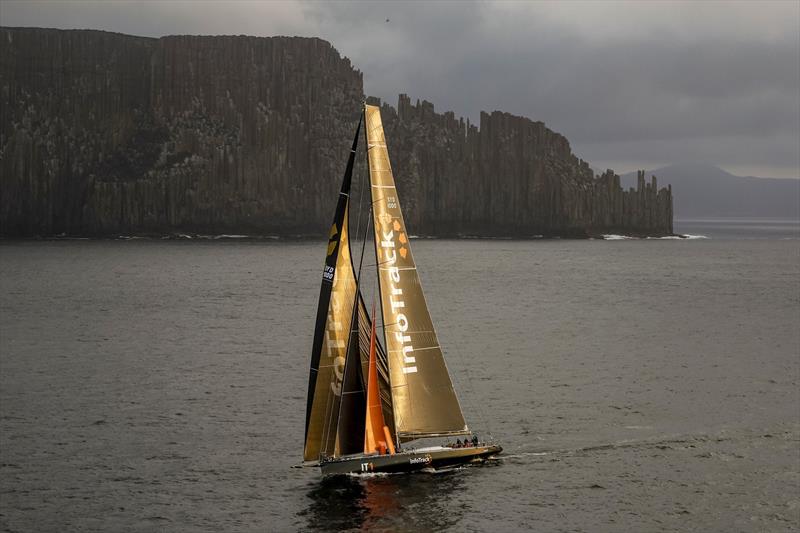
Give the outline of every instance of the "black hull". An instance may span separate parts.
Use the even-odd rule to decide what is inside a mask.
[[[411,472],[429,468],[438,469],[476,462],[481,462],[492,456],[499,454],[503,449],[497,445],[484,445],[464,448],[450,448],[440,447],[406,451],[392,455],[363,455],[349,456],[326,461],[319,464],[323,475],[333,475],[367,473],[390,473]]]

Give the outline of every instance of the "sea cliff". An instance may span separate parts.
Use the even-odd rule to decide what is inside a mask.
[[[155,39],[88,30],[0,28],[0,234],[7,237],[67,235],[166,234],[180,232],[292,235],[323,235],[329,223],[363,96],[362,75],[328,43],[317,38],[172,36]],[[572,154],[568,140],[538,122],[500,112],[482,113],[479,126],[447,113],[436,113],[432,104],[400,96],[397,109],[383,103],[382,112],[399,191],[410,229],[421,235],[535,236],[585,236],[604,233],[663,235],[672,233],[672,194],[640,177],[637,189],[623,190],[613,170],[595,177],[588,164]]]

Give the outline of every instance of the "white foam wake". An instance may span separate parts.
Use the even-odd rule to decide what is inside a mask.
[[[645,237],[646,240],[687,240],[706,239],[710,238],[704,235],[684,234],[676,235],[657,237]],[[604,240],[640,240],[640,238],[626,235],[608,234],[601,235]]]

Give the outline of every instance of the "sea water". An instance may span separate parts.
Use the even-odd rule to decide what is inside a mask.
[[[14,531],[294,531],[298,530],[609,531],[788,531],[800,528],[800,235],[797,224],[751,224],[743,230],[717,221],[676,223],[676,230],[709,238],[686,240],[414,240],[412,244],[431,311],[467,421],[483,440],[493,438],[506,449],[498,460],[485,466],[407,475],[322,478],[316,468],[292,469],[301,460],[308,366],[325,242],[223,241],[186,242],[149,240],[5,242],[0,245],[0,527]]]

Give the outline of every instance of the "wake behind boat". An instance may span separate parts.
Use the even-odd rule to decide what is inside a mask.
[[[479,443],[474,436],[458,446],[432,446],[403,449],[403,445],[422,439],[439,438],[450,439],[472,434],[466,423],[452,384],[421,287],[393,178],[379,108],[366,104],[363,117],[371,196],[370,222],[373,227],[380,315],[368,313],[361,291],[361,274],[366,236],[365,230],[358,270],[354,267],[349,232],[350,188],[361,123],[357,127],[330,232],[319,300],[309,376],[304,453],[305,464],[320,466],[323,474],[340,474],[366,472],[406,472],[427,468],[440,468],[484,460],[500,452],[502,448],[495,444]]]

